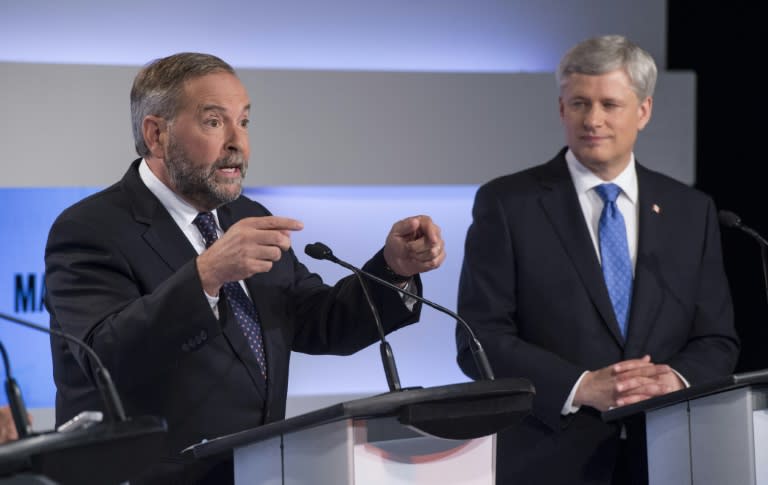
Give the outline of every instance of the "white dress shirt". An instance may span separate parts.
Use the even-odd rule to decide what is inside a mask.
[[[598,260],[601,261],[599,245],[599,221],[604,203],[595,190],[597,186],[606,183],[613,183],[621,187],[621,192],[617,198],[616,203],[624,219],[630,256],[632,262],[633,274],[637,257],[638,215],[638,187],[634,153],[632,154],[628,165],[615,179],[608,181],[601,179],[578,161],[570,148],[565,155],[568,169],[575,187],[583,215],[590,233]],[[563,415],[577,412],[581,407],[572,405],[577,389],[587,372],[584,372],[574,385],[561,411]]]
[[[632,152],[628,166],[613,180],[607,181],[600,178],[579,162],[569,148],[565,156],[568,169],[575,187],[583,215],[591,236],[598,260],[601,260],[599,245],[599,221],[604,204],[595,189],[599,185],[606,183],[613,183],[621,187],[621,192],[617,198],[616,203],[624,219],[627,236],[628,247],[634,273],[637,257],[639,214],[638,196],[639,192],[634,153]],[[563,415],[577,412],[580,407],[572,405],[577,389],[587,372],[584,372],[574,385],[561,411]],[[685,386],[689,387],[687,380],[673,369]]]

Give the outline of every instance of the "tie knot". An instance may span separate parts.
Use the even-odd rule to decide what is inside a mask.
[[[208,247],[214,243],[218,238],[215,218],[211,212],[202,212],[197,215],[193,221],[193,223],[198,229],[203,237],[206,247]]]
[[[615,202],[618,196],[621,191],[621,189],[618,185],[611,183],[605,184],[598,185],[595,189],[599,196],[600,196],[604,203]]]

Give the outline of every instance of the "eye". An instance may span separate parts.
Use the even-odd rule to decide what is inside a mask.
[[[249,126],[250,122],[250,120],[246,118],[246,119],[241,120],[240,125],[242,126],[240,127],[246,128]]]
[[[210,118],[205,121],[205,124],[211,127],[215,128],[220,126],[221,125],[221,121],[217,118]]]

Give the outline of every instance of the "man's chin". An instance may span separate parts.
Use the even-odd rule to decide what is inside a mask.
[[[577,151],[573,150],[577,159],[586,165],[606,165],[610,164],[612,159],[611,155],[608,151],[601,148],[601,147],[592,146],[590,147],[582,147]]]
[[[225,203],[231,202],[237,199],[241,195],[242,191],[242,179],[235,181],[231,181],[227,183],[216,183],[215,191],[217,198]]]

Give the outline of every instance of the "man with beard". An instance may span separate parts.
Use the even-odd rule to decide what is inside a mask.
[[[376,325],[358,281],[350,276],[329,287],[298,261],[291,247],[291,232],[303,229],[302,221],[272,215],[264,206],[240,195],[249,157],[248,127],[250,104],[247,93],[231,66],[212,55],[184,53],[153,61],[138,73],[131,92],[132,127],[139,159],[134,161],[121,181],[65,210],[53,224],[45,251],[47,299],[51,328],[78,337],[93,347],[113,376],[128,415],[158,415],[168,422],[167,453],[132,483],[232,483],[232,456],[220,456],[208,461],[187,462],[178,453],[196,442],[283,419],[285,411],[290,351],[346,355],[378,341]],[[445,257],[439,228],[425,215],[395,222],[381,250],[365,265],[365,269],[396,284],[422,291],[418,274],[439,267]],[[94,366],[81,349],[55,337],[51,342],[56,387],[56,420],[58,425],[82,411],[103,408],[94,380]],[[387,289],[372,285],[371,292],[387,333],[418,320],[420,307]]]

